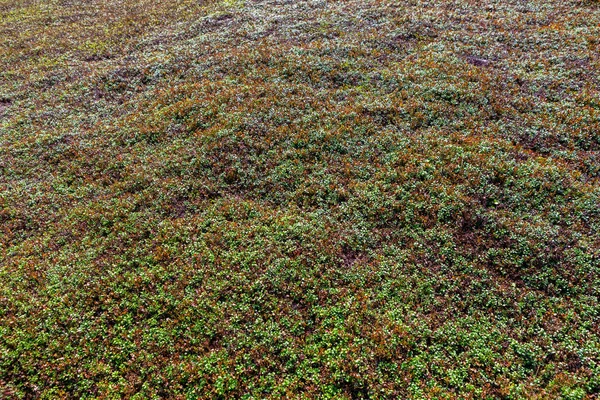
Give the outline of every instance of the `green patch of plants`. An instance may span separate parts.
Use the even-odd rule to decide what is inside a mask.
[[[330,398],[334,399],[441,398],[505,399],[530,398],[596,399],[600,390],[599,285],[600,263],[599,112],[598,69],[600,9],[587,1],[484,2],[476,7],[462,0],[435,5],[420,1],[182,1],[178,2],[108,1],[0,2],[0,104],[0,398]]]

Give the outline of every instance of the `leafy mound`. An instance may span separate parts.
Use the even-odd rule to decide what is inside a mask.
[[[5,396],[20,398],[264,398],[596,398],[600,390],[600,9],[592,2],[569,1],[395,2],[390,0],[165,2],[94,0],[81,3],[54,0],[43,3],[0,1],[0,114],[0,385]]]

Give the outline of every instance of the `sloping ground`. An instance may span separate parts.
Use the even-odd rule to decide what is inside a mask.
[[[0,389],[9,398],[501,398],[598,398],[600,391],[600,10],[597,3],[581,1],[393,1],[389,0],[172,2],[98,0],[81,2],[0,0]]]

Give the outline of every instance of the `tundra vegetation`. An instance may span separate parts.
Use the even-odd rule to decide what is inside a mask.
[[[592,0],[332,0],[177,0],[0,0],[0,398],[159,398],[512,399],[529,398],[598,399],[600,387],[600,5]]]

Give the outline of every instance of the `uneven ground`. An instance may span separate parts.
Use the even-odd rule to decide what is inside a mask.
[[[0,0],[0,397],[13,398],[494,398],[599,398],[600,387],[600,6],[594,1],[544,0],[424,1],[360,0],[179,1],[123,0]]]

